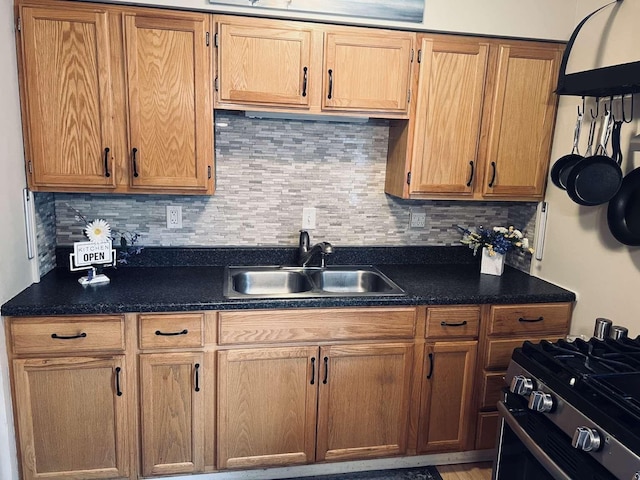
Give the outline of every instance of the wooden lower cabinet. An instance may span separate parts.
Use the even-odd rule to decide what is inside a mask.
[[[222,351],[218,353],[218,468],[247,468],[263,465],[280,465],[302,464],[312,462],[314,457],[315,422],[317,398],[317,369],[319,364],[317,347],[275,347]]]
[[[127,441],[131,427],[127,420],[127,405],[131,394],[125,388],[124,354],[106,357],[66,357],[19,359],[13,362],[16,416],[19,449],[21,453],[22,476],[25,480],[42,479],[116,478],[129,476],[128,447]]]
[[[237,349],[219,352],[218,388],[218,465],[219,469],[298,464],[327,460],[366,458],[405,454],[412,355],[412,344],[394,343]]]
[[[554,341],[564,337],[568,333],[572,310],[572,303],[549,303],[539,304],[492,305],[485,308],[483,315],[476,382],[475,411],[477,415],[475,442],[475,449],[479,450],[495,448],[499,421],[497,410],[497,404],[502,395],[502,389],[506,386],[504,378],[514,349],[520,347],[526,340],[535,343],[545,340]]]
[[[320,370],[316,461],[378,457],[404,454],[406,450],[406,433],[408,417],[413,344],[368,344],[364,345],[347,345],[320,347],[322,364]]]
[[[202,472],[204,467],[204,417],[205,407],[202,386],[201,368],[204,364],[204,355],[202,352],[140,354],[140,384],[141,446],[142,472],[143,476]]]
[[[437,342],[425,345],[425,349],[418,437],[418,454],[437,451],[462,451],[470,449],[470,425],[473,420],[472,402],[473,384],[478,341],[459,341]]]

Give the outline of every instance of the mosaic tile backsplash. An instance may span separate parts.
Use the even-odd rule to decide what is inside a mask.
[[[527,229],[529,238],[534,237],[536,203],[432,201],[405,201],[383,194],[388,134],[387,121],[371,120],[365,124],[286,120],[252,119],[236,112],[216,112],[216,193],[211,196],[76,194],[54,194],[57,245],[69,245],[75,241],[83,241],[82,224],[77,221],[72,206],[89,219],[104,218],[113,228],[138,232],[141,236],[140,244],[150,246],[296,246],[304,207],[316,207],[318,227],[311,232],[311,241],[327,240],[335,246],[442,245],[459,245],[460,234],[454,225],[513,225]],[[183,229],[168,229],[166,225],[166,208],[169,204],[182,206]],[[426,228],[409,228],[409,215],[412,210],[426,212]],[[516,267],[529,270],[528,259],[515,259]]]

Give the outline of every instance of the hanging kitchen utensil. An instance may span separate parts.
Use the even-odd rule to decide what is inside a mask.
[[[579,105],[578,108],[578,114],[574,131],[573,146],[571,153],[563,156],[554,163],[550,173],[552,182],[559,188],[566,190],[566,181],[571,168],[584,158],[579,152],[579,147],[578,147],[583,119],[584,107],[584,96],[583,98],[583,108],[581,112]],[[592,126],[595,130],[595,121],[592,121]],[[590,138],[592,139],[593,135],[590,127]]]
[[[618,192],[609,202],[607,214],[607,220],[609,228],[613,236],[621,243],[632,246],[640,246],[640,168],[637,168],[626,175]]]
[[[572,168],[567,178],[567,193],[573,201],[581,205],[592,206],[598,205],[608,202],[618,191],[621,185],[623,176],[621,168],[617,161],[607,155],[606,147],[613,127],[613,119],[612,112],[605,107],[605,114],[603,118],[601,139],[595,155],[581,161]],[[620,132],[619,127],[616,132],[615,147],[615,155],[619,156],[619,136]]]

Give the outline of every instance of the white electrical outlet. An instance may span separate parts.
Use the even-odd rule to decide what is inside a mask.
[[[427,213],[423,212],[412,211],[411,213],[410,211],[410,228],[424,228],[426,225],[426,214]]]
[[[316,229],[316,209],[312,207],[303,208],[302,223],[302,229]]]
[[[166,206],[166,216],[167,228],[171,229],[175,229],[182,228],[182,210],[181,206]]]

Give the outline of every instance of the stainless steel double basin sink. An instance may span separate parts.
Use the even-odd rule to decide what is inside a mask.
[[[226,268],[224,288],[225,298],[287,298],[353,296],[383,296],[404,295],[405,293],[398,285],[373,266],[347,266],[309,267],[265,266],[231,266]]]

